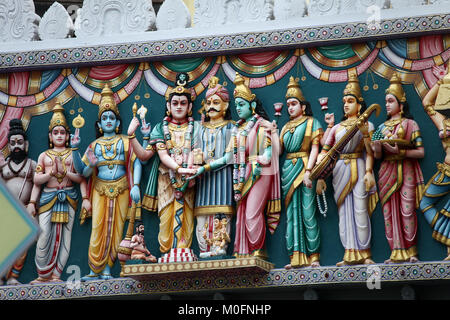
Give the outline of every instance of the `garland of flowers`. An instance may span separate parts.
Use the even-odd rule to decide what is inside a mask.
[[[182,148],[182,163],[181,168],[187,168],[188,164],[188,157],[191,151],[191,146],[192,136],[194,125],[194,121],[193,117],[188,117],[188,127],[185,133],[185,137],[184,144]],[[166,116],[163,121],[163,129],[164,137],[168,151],[171,156],[174,154],[174,148],[172,142],[171,143],[172,136],[168,127],[171,117]],[[171,183],[175,190],[180,192],[186,183],[181,184],[177,182],[176,177],[175,171],[173,169],[169,169],[169,176]],[[186,181],[186,175],[181,175],[181,181],[184,182]]]
[[[234,197],[236,201],[241,200],[242,196],[241,191],[245,181],[246,161],[245,151],[246,145],[246,139],[250,131],[254,126],[257,121],[259,120],[260,116],[255,114],[247,123],[244,129],[239,133],[239,127],[245,123],[244,119],[239,120],[235,125],[232,132],[233,146],[233,164],[234,162],[233,171],[233,183]],[[238,134],[239,136],[239,145],[238,142]]]

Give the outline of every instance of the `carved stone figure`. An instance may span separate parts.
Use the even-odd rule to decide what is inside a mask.
[[[205,224],[203,233],[202,237],[205,241],[209,248],[209,250],[200,253],[200,258],[206,258],[222,256],[226,255],[227,246],[230,241],[228,226],[228,220],[226,216],[221,214],[214,215],[213,225],[214,224],[213,228],[214,230],[211,236],[209,238],[207,229],[209,228],[208,224]]]
[[[333,180],[334,197],[337,204],[339,217],[339,228],[340,238],[345,251],[343,260],[337,264],[338,266],[363,263],[368,264],[374,263],[371,258],[371,227],[370,216],[374,209],[378,200],[373,172],[373,152],[370,146],[370,135],[374,128],[372,122],[359,123],[359,114],[364,112],[366,107],[361,92],[358,79],[355,74],[351,74],[347,85],[344,91],[343,103],[344,119],[325,132],[324,137],[325,144],[317,159],[319,164],[330,149],[343,138],[347,142],[347,136],[356,126],[360,129],[351,137],[340,152],[339,157],[333,169]],[[317,183],[318,193],[322,195],[324,185]]]
[[[432,229],[432,237],[439,242],[447,246],[447,254],[446,261],[450,261],[450,199],[448,195],[450,191],[450,122],[449,118],[450,85],[450,74],[444,70],[439,70],[439,68],[435,68],[434,73],[439,79],[429,91],[423,99],[423,106],[428,115],[437,129],[445,153],[445,157],[443,163],[437,163],[437,171],[425,186],[423,197],[420,203],[420,208],[423,213],[426,220],[430,225]],[[447,197],[447,199],[441,210],[436,209],[436,204]]]
[[[29,140],[20,119],[13,119],[9,121],[8,144],[9,155],[5,160],[2,153],[0,153],[0,167],[1,177],[5,183],[7,188],[26,206],[28,205],[33,187],[33,178],[36,167],[36,162],[28,157]],[[18,278],[26,260],[27,252],[25,251],[21,257],[17,260],[6,275],[5,278],[7,285],[13,285],[20,284]],[[0,280],[0,284],[4,281]]]
[[[157,211],[160,219],[158,239],[160,246],[160,251],[165,254],[159,261],[166,262],[185,261],[179,253],[188,254],[190,259],[195,259],[191,247],[194,229],[194,198],[195,194],[194,181],[188,182],[187,175],[195,174],[196,169],[192,168],[193,162],[192,156],[197,142],[199,124],[192,119],[193,93],[187,86],[189,79],[187,73],[179,73],[176,79],[175,87],[171,89],[166,97],[167,115],[162,122],[157,124],[150,133],[150,126],[146,127],[144,138],[150,136],[150,144],[146,139],[143,146],[135,139],[130,140],[137,157],[142,161],[147,161],[156,151],[158,156],[153,163],[143,201],[143,207],[148,210]],[[136,117],[131,122],[127,131],[132,136],[140,123]]]
[[[145,241],[144,234],[145,229],[143,223],[138,223],[136,226],[136,233],[132,236],[130,245],[132,249],[131,256],[131,260],[143,260],[147,262],[155,262],[158,260],[151,253],[147,248]]]
[[[118,107],[114,99],[114,95],[109,86],[105,85],[101,93],[101,99],[99,105],[98,119],[95,124],[96,135],[97,139],[91,142],[82,159],[79,152],[74,152],[74,164],[77,172],[91,179],[90,198],[92,205],[92,227],[88,253],[90,273],[81,279],[84,281],[98,279],[108,279],[112,278],[110,270],[116,260],[124,229],[124,224],[133,200],[134,205],[140,202],[140,192],[139,185],[141,177],[141,163],[137,160],[132,150],[129,137],[121,134],[121,120]],[[74,135],[71,141],[72,147],[78,147],[81,141],[80,136]],[[140,217],[140,212],[135,215]]]
[[[227,147],[231,138],[231,133],[234,125],[231,119],[231,113],[229,107],[229,95],[228,91],[224,85],[219,83],[218,77],[211,77],[205,97],[206,98],[204,106],[206,115],[206,118],[200,129],[199,140],[199,149],[194,150],[194,160],[194,164],[199,165],[207,164],[224,156]],[[232,166],[227,165],[212,171],[205,172],[197,182],[197,186],[194,212],[197,222],[196,232],[200,253],[210,251],[210,245],[203,236],[204,229],[204,225],[208,225],[207,235],[209,239],[215,231],[214,216],[218,213],[224,214],[226,219],[231,220],[231,216],[234,212]],[[227,250],[227,244],[224,244],[224,250]],[[195,155],[198,151],[199,160]],[[230,232],[228,223],[228,233]]]
[[[282,129],[280,134],[281,146],[286,152],[286,159],[282,167],[281,182],[287,217],[286,241],[290,262],[286,268],[320,265],[320,232],[317,218],[315,185],[309,178],[312,168],[316,162],[323,131],[319,121],[313,117],[311,106],[305,99],[297,81],[291,76],[286,95],[286,101],[290,119]]]
[[[378,174],[379,195],[385,222],[386,237],[389,243],[392,252],[390,258],[384,263],[406,262],[417,262],[417,218],[415,210],[419,205],[422,196],[424,185],[422,172],[417,159],[424,158],[424,151],[420,130],[409,111],[409,106],[399,78],[395,72],[390,81],[390,85],[386,92],[386,108],[388,120],[379,126],[372,138],[372,148],[376,159],[383,159]]]
[[[84,177],[76,172],[73,165],[72,149],[68,148],[70,135],[70,130],[64,115],[64,109],[60,104],[56,104],[53,110],[53,115],[49,127],[49,149],[40,154],[34,178],[34,185],[27,210],[33,215],[37,214],[41,231],[36,246],[35,261],[39,278],[32,280],[31,284],[53,281],[59,282],[70,252],[73,224],[78,201],[78,194],[75,184],[79,184],[82,198],[82,210],[91,211],[91,205],[87,195],[87,186]]]
[[[265,212],[267,216],[267,223],[272,234],[278,225],[281,208],[279,172],[278,162],[279,150],[279,140],[275,123],[270,123],[262,105],[244,82],[243,78],[236,73],[234,94],[236,109],[240,120],[236,123],[232,133],[232,139],[225,155],[199,168],[196,175],[219,168],[229,163],[233,163],[233,184],[234,196],[237,203],[236,226],[236,234],[234,244],[234,254],[237,258],[252,256],[267,258],[264,249],[266,231]]]

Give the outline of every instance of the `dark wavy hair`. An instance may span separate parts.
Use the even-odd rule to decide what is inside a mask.
[[[23,127],[22,120],[14,118],[15,119],[11,119],[9,123],[8,140],[9,140],[11,136],[20,134],[21,135],[23,136],[24,140],[27,140],[27,136],[25,131]]]
[[[410,110],[408,102],[406,101],[402,103],[398,100],[396,96],[393,95],[399,105],[403,105],[403,117],[409,119],[413,120],[414,119],[411,113],[410,114]],[[391,118],[388,114],[386,118],[388,121]]]
[[[250,103],[254,102],[256,103],[255,112],[257,114],[266,120],[270,121],[270,119],[263,106],[261,101],[257,98],[255,97]]]
[[[304,114],[306,116],[313,116],[313,113],[311,105],[309,101],[302,101],[294,97],[291,98],[298,100],[296,101],[299,101],[300,105],[305,105],[305,109]]]

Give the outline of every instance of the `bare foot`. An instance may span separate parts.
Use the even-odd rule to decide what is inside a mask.
[[[417,256],[413,256],[409,258],[409,262],[412,263],[414,263],[419,262],[419,258],[418,260]]]
[[[342,266],[348,265],[349,264],[344,261],[340,261],[342,262],[339,262],[335,265],[339,267]]]
[[[364,260],[363,264],[375,264],[375,263],[372,259],[368,258]]]
[[[51,280],[51,282],[63,282],[60,278],[59,276],[52,275]]]
[[[315,261],[311,263],[311,267],[320,267],[320,262],[319,261]]]
[[[288,270],[292,269],[292,265],[291,264],[287,264],[287,266],[286,264],[284,268]]]
[[[446,261],[450,261],[450,254],[443,260]]]
[[[49,282],[50,278],[45,278],[39,277],[34,280],[29,283],[31,284],[36,284],[45,283]]]
[[[390,264],[395,263],[390,259],[388,259],[383,262],[386,264]]]

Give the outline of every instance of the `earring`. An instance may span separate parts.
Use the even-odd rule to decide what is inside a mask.
[[[100,134],[103,134],[103,130],[100,126],[99,130]]]
[[[166,113],[167,116],[170,116],[171,115],[170,111],[167,110]]]
[[[188,113],[188,116],[191,117],[192,115],[192,111],[191,109]]]
[[[116,127],[115,130],[116,133],[120,132],[119,131],[119,127]]]
[[[50,140],[49,147],[52,148],[53,148],[53,144]]]
[[[255,109],[252,109],[252,115],[255,115]]]

